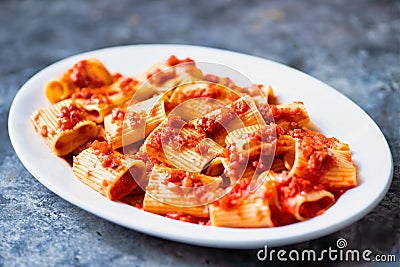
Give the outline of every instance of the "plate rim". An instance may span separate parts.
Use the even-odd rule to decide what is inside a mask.
[[[68,202],[86,211],[99,217],[130,229],[150,235],[170,240],[184,243],[209,247],[246,249],[253,248],[258,248],[265,244],[269,246],[279,246],[292,244],[310,240],[330,234],[343,228],[355,222],[363,217],[379,204],[386,194],[391,184],[393,177],[393,160],[391,151],[388,143],[384,135],[374,120],[363,110],[349,98],[327,84],[305,73],[293,68],[275,61],[238,52],[202,46],[177,44],[136,44],[110,47],[87,51],[66,57],[56,61],[36,73],[23,84],[17,93],[13,100],[9,111],[8,122],[8,132],[13,147],[18,157],[24,166],[33,177],[51,191]],[[348,219],[321,229],[305,233],[299,233],[279,239],[254,239],[231,240],[231,238],[226,238],[223,240],[217,240],[209,237],[190,237],[177,233],[172,234],[165,231],[150,229],[144,225],[137,224],[133,226],[129,223],[105,216],[99,209],[95,209],[90,205],[81,201],[69,193],[61,191],[46,180],[37,168],[33,167],[24,152],[22,147],[17,138],[18,133],[17,126],[13,120],[16,116],[17,108],[30,84],[56,66],[83,56],[90,53],[106,53],[116,49],[134,49],[141,47],[145,47],[154,49],[163,48],[181,48],[207,50],[217,53],[225,53],[248,57],[259,60],[265,61],[271,64],[299,73],[307,78],[319,83],[325,87],[324,89],[329,89],[342,98],[347,100],[351,105],[369,119],[368,123],[373,126],[383,140],[386,152],[390,160],[390,165],[389,176],[382,191],[364,209]],[[158,221],[181,228],[195,229],[202,232],[205,227],[172,220],[161,216],[138,210],[144,214],[152,220]],[[276,230],[278,228],[239,229],[235,228],[207,227],[207,232],[214,234],[219,232],[231,234],[245,232],[267,233],[272,229]],[[302,224],[308,221],[285,226],[277,227],[281,229],[293,228],[293,225]]]

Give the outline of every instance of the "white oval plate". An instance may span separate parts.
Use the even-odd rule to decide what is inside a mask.
[[[258,248],[264,246],[281,246],[317,238],[334,232],[360,219],[375,207],[386,193],[391,182],[393,169],[390,149],[381,131],[369,116],[350,100],[327,85],[303,73],[283,65],[264,59],[233,52],[204,47],[180,45],[134,45],[110,48],[84,53],[64,59],[44,69],[30,79],[20,90],[14,100],[9,113],[9,132],[12,143],[19,158],[31,174],[45,186],[66,200],[93,214],[123,226],[151,235],[180,242],[204,246],[230,248]],[[224,64],[245,74],[254,82],[272,85],[282,103],[299,100],[304,102],[310,114],[312,122],[324,133],[330,136],[334,136],[350,145],[361,182],[359,186],[348,191],[338,199],[337,203],[322,215],[306,221],[282,227],[257,229],[237,229],[202,226],[173,220],[139,210],[127,205],[110,201],[83,184],[75,178],[69,165],[62,159],[55,156],[39,135],[35,133],[29,118],[34,110],[49,105],[42,90],[45,82],[63,72],[78,61],[91,56],[99,58],[111,71],[129,75],[141,72],[154,63],[168,58],[172,54],[182,58],[190,57],[198,61],[214,62]]]

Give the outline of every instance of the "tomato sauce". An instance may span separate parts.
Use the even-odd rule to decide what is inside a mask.
[[[199,141],[197,137],[191,134],[183,135],[180,134],[178,137],[178,141],[180,146],[185,146],[197,148]]]
[[[132,78],[128,77],[126,78],[122,78],[124,79],[120,82],[119,86],[121,89],[123,93],[127,93],[132,92],[136,90],[136,87],[139,83],[140,82]]]
[[[282,199],[286,199],[291,198],[302,192],[307,193],[311,192],[311,191],[323,189],[322,185],[318,184],[313,184],[310,180],[303,178],[299,177],[295,177],[289,176],[287,172],[284,171],[279,175],[280,181],[277,186],[277,190]]]
[[[73,128],[77,123],[85,119],[87,115],[87,113],[83,110],[79,109],[75,104],[71,104],[68,106],[64,106],[60,109],[60,113],[58,115],[58,128],[60,131],[69,130]]]
[[[91,146],[94,150],[96,155],[102,162],[102,166],[106,168],[111,168],[115,169],[119,167],[122,163],[120,157],[116,156],[111,145],[108,143],[104,141],[105,142],[100,142],[96,140],[95,140]]]
[[[123,121],[123,120],[125,116],[125,111],[121,108],[115,108],[112,110],[112,114],[111,117],[112,115],[111,119],[112,118],[111,122],[114,123],[118,121],[118,122]]]
[[[311,202],[306,202],[301,205],[299,211],[300,216],[304,217],[305,218],[311,218],[322,214],[327,208],[333,204],[333,200],[329,197],[325,197],[317,201]]]
[[[249,160],[247,156],[246,156],[241,153],[237,152],[236,147],[233,145],[228,145],[227,148],[228,152],[229,164],[229,168],[225,170],[225,175],[230,178],[239,179],[241,175],[245,169]]]
[[[237,184],[233,187],[231,191],[222,198],[213,203],[223,209],[227,209],[239,206],[246,200],[251,193],[250,192],[249,187],[251,180],[249,179],[244,178],[239,180]]]
[[[291,214],[287,212],[281,210],[277,207],[274,205],[269,205],[271,212],[271,220],[274,226],[282,226],[292,224],[298,222],[298,220]]]
[[[283,128],[278,125],[274,125],[272,128],[271,126],[261,127],[260,129],[248,134],[248,138],[252,141],[259,142],[269,142],[267,143],[273,142],[277,138],[283,134]]]
[[[165,181],[172,183],[173,183],[178,186],[189,187],[199,187],[203,185],[203,184],[200,179],[199,175],[187,171],[177,170],[171,170],[165,174]]]
[[[202,88],[197,88],[194,90],[189,90],[185,92],[180,92],[177,97],[178,97],[177,101],[172,105],[177,105],[182,103],[188,100],[188,99],[201,98],[219,99],[221,96],[221,89],[218,85],[210,84],[206,86],[208,87]]]
[[[142,112],[132,112],[128,113],[128,118],[130,125],[131,126],[133,127],[141,125],[145,123],[146,119],[146,115],[147,115],[145,111],[140,111]]]
[[[87,88],[77,89],[75,93],[72,96],[73,99],[82,99],[86,100],[90,103],[95,104],[107,104],[111,103],[110,99],[109,98],[110,95],[115,94],[107,91],[110,89],[106,86],[105,87],[93,88]]]
[[[178,59],[175,55],[171,55],[166,62],[167,65],[170,66],[174,66],[179,64],[188,63],[192,63],[195,61],[189,58],[183,59],[182,60]]]
[[[76,87],[81,88],[89,87],[91,88],[95,88],[104,86],[105,84],[102,80],[92,73],[89,70],[88,64],[86,60],[82,60],[74,65],[71,70],[70,77],[71,81],[73,82]]]
[[[303,111],[302,110],[300,107],[294,107],[296,108],[290,107],[282,107],[282,106],[278,108],[276,105],[270,105],[270,108],[275,121],[282,120],[288,121],[292,121],[297,118],[301,115]],[[294,102],[296,103],[303,104],[302,102]]]
[[[48,137],[48,132],[49,134],[47,126],[45,124],[43,127],[42,125],[41,131],[41,135],[44,137]]]
[[[207,218],[201,218],[179,212],[169,212],[164,216],[168,218],[191,223],[203,225],[209,225],[210,223],[209,219]]]
[[[287,134],[292,137],[298,139],[302,139],[305,137],[307,137],[322,145],[326,148],[335,148],[337,144],[338,143],[339,143],[338,139],[337,139],[333,137],[327,137],[324,135],[320,133],[308,130],[300,129],[293,129],[295,130],[290,130]]]

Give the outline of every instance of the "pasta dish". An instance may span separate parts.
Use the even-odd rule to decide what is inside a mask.
[[[260,84],[240,85],[231,78],[209,73],[204,73],[199,64],[190,58],[179,59],[173,55],[166,60],[149,67],[144,73],[130,76],[110,72],[100,60],[93,58],[81,60],[44,85],[45,95],[51,104],[35,111],[31,116],[32,125],[56,155],[68,161],[76,178],[112,201],[118,201],[140,209],[176,220],[210,226],[248,228],[275,227],[303,221],[322,214],[338,200],[342,193],[358,185],[357,175],[349,145],[337,139],[315,131],[304,103],[297,100],[291,103],[280,103],[272,87]]]

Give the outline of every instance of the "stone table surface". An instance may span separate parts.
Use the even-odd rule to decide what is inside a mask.
[[[273,60],[294,67],[331,85],[356,103],[372,117],[384,134],[391,148],[394,162],[394,176],[390,189],[380,204],[361,220],[333,234],[311,241],[284,247],[281,249],[314,249],[318,251],[335,246],[337,238],[345,238],[351,248],[369,249],[375,254],[396,254],[399,265],[400,225],[400,179],[399,175],[400,155],[399,115],[400,95],[400,1],[351,1],[342,0],[328,1],[264,1],[260,0],[240,1],[219,0],[213,1],[106,1],[66,1],[0,0],[0,266],[265,266],[272,263],[257,261],[256,250],[235,250],[204,248],[163,240],[136,232],[101,219],[65,201],[40,184],[23,166],[14,152],[8,136],[7,123],[9,108],[16,93],[30,77],[46,66],[65,57],[85,51],[106,47],[130,44],[166,43],[194,44],[237,51]],[[355,263],[326,261],[325,265],[351,265]]]

